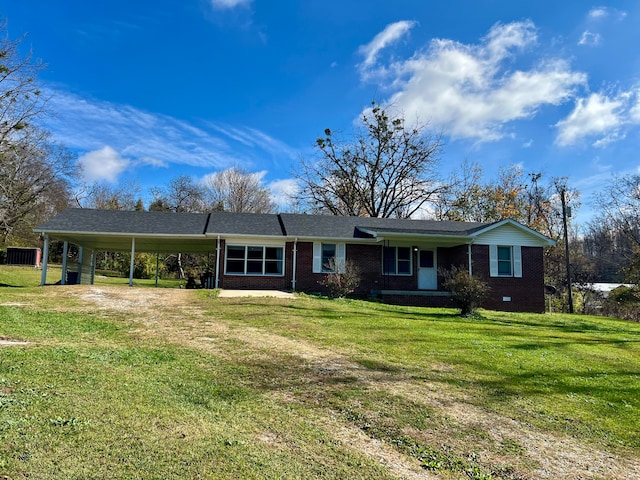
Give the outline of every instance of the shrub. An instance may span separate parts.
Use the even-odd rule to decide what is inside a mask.
[[[352,262],[346,261],[340,269],[333,258],[331,259],[327,267],[331,272],[327,273],[323,279],[318,282],[321,286],[327,287],[328,295],[332,298],[342,298],[354,292],[359,285],[360,281],[360,274],[358,269]]]
[[[444,279],[443,284],[445,288],[451,292],[454,299],[463,316],[468,316],[474,314],[488,294],[490,289],[487,283],[478,278],[471,275],[465,270],[452,267],[451,269],[442,271],[441,273]]]

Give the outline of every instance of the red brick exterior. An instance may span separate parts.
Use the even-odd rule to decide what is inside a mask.
[[[489,245],[474,245],[472,249],[473,263],[473,274],[488,282],[491,289],[489,297],[482,306],[488,309],[508,311],[515,311],[544,312],[545,308],[544,288],[543,247],[521,247],[523,276],[519,278],[511,277],[490,277],[489,270]]]
[[[441,275],[438,278],[438,292],[418,292],[413,296],[410,291],[417,291],[417,253],[412,248],[413,274],[406,276],[382,275],[382,244],[346,244],[346,258],[359,268],[361,283],[355,293],[364,296],[374,295],[389,303],[422,306],[452,306],[452,299],[443,291]],[[509,278],[489,277],[489,247],[485,245],[472,245],[472,259],[473,274],[489,283],[491,290],[490,295],[483,307],[496,310],[541,312],[545,310],[544,290],[543,249],[539,247],[522,247],[523,278],[507,277]],[[221,241],[219,287],[231,289],[277,289],[292,290],[294,242],[287,242],[285,248],[284,276],[225,275],[224,271],[225,261],[225,242]],[[313,258],[313,242],[297,242],[296,291],[327,293],[319,283],[323,279],[324,274],[312,272]],[[462,245],[453,247],[437,247],[437,265],[440,270],[453,266],[468,269],[468,245]]]

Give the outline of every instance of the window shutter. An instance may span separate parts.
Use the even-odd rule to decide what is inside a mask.
[[[497,251],[498,251],[497,245],[489,245],[489,258],[490,276],[494,277],[498,275],[498,255]]]
[[[513,257],[514,277],[522,277],[522,263],[521,246],[513,246]]]
[[[343,243],[337,243],[336,246],[336,258],[335,260],[337,273],[345,273],[346,251],[346,245]]]
[[[322,244],[319,242],[313,242],[313,258],[312,273],[322,273]]]

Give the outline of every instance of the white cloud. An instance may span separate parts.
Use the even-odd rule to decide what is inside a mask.
[[[249,6],[252,2],[252,0],[210,0],[212,7],[219,10],[226,9],[232,9],[240,6],[245,7]]]
[[[606,7],[595,7],[590,10],[588,14],[588,17],[592,19],[596,19],[605,17],[609,14]]]
[[[580,45],[599,45],[601,38],[600,34],[591,32],[587,30],[582,33],[582,34],[580,39],[578,43]]]
[[[370,43],[360,46],[358,51],[364,58],[362,65],[362,68],[367,68],[375,63],[379,52],[391,44],[397,41],[411,29],[417,23],[413,21],[400,21],[387,25],[384,30],[376,35]]]
[[[612,99],[600,93],[593,93],[587,98],[581,98],[577,100],[574,109],[569,116],[555,125],[559,131],[555,142],[561,146],[571,145],[588,136],[603,135],[594,145],[603,146],[621,136],[619,129],[624,123],[625,94]]]
[[[204,122],[200,127],[169,116],[145,112],[128,105],[121,105],[103,101],[85,99],[77,95],[59,90],[48,90],[50,110],[57,112],[56,117],[48,118],[45,127],[53,133],[56,140],[70,148],[83,152],[99,150],[107,144],[130,160],[131,166],[147,165],[162,167],[179,164],[197,167],[218,169],[233,165],[245,166],[255,163],[255,158],[264,159],[265,153],[272,158],[297,158],[297,152],[286,144],[256,129],[245,127],[222,127]]]
[[[299,185],[295,179],[283,179],[270,182],[267,186],[271,194],[272,201],[282,208],[291,204],[291,199],[296,195],[299,190]]]
[[[115,150],[111,147],[107,145],[97,150],[92,151],[80,156],[77,161],[82,170],[82,175],[85,180],[89,182],[102,181],[113,183],[117,182],[118,176],[130,166],[130,160],[123,157]]]
[[[503,127],[511,121],[532,117],[542,105],[559,105],[572,97],[576,88],[586,83],[585,73],[572,71],[567,62],[560,60],[541,61],[529,70],[511,70],[505,64],[520,50],[534,46],[537,40],[536,29],[531,21],[506,24],[495,24],[478,45],[469,45],[446,39],[434,39],[425,52],[416,52],[412,57],[387,65],[371,64],[368,72],[363,73],[363,80],[375,78],[374,72],[381,72],[376,79],[392,92],[388,102],[401,110],[406,118],[427,121],[434,127],[453,137],[477,139],[481,141],[492,141],[504,137]]]
[[[622,11],[612,7],[601,6],[592,8],[589,12],[587,16],[590,20],[594,21],[601,20],[607,18],[613,18],[619,21],[624,19],[627,15],[626,11]]]

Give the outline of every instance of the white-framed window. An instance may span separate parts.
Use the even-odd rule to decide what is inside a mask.
[[[413,270],[412,267],[412,258],[411,247],[383,247],[383,274],[390,275],[412,275]]]
[[[282,276],[284,273],[284,247],[280,246],[246,245],[226,245],[225,268],[225,274],[232,275],[255,275]]]
[[[490,276],[495,277],[522,277],[522,267],[521,246],[494,245],[489,245]]]
[[[332,273],[336,268],[339,273],[343,273],[346,256],[346,245],[343,243],[315,242],[313,244],[313,273]]]

